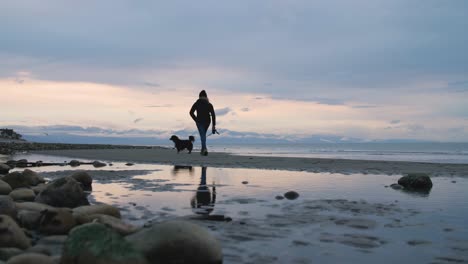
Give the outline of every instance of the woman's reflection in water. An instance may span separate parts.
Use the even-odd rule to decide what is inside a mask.
[[[192,199],[191,198],[191,203],[192,209],[196,214],[207,215],[211,213],[214,209],[215,202],[216,198],[216,188],[214,183],[212,187],[212,192],[209,188],[206,183],[206,173],[207,167],[202,167],[201,177],[199,186],[197,189],[196,193]]]

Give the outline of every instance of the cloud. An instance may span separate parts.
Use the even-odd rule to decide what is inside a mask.
[[[222,116],[226,115],[232,111],[232,109],[228,107],[226,107],[224,108],[215,110],[215,114],[218,116]]]
[[[353,105],[352,108],[362,109],[371,108],[376,108],[379,106],[373,105]]]
[[[246,107],[239,109],[243,112],[249,112],[250,110],[250,108]]]
[[[423,125],[417,124],[411,124],[407,126],[407,129],[411,132],[419,132],[426,129],[425,128]]]
[[[335,113],[341,109],[324,106],[346,106],[350,112],[360,112],[360,117],[349,114],[347,126],[339,128],[353,130],[357,120],[367,120],[365,131],[375,126],[375,122],[385,122],[397,116],[409,123],[426,124],[425,121],[433,119],[454,123],[466,118],[468,97],[455,94],[467,92],[468,58],[468,41],[466,12],[468,1],[405,0],[307,1],[217,1],[211,0],[196,2],[143,0],[130,4],[126,1],[99,1],[85,0],[66,4],[58,0],[40,1],[15,0],[11,1],[0,1],[0,30],[2,37],[0,44],[0,81],[8,79],[18,88],[30,85],[32,79],[61,83],[77,84],[80,88],[89,84],[110,85],[123,89],[168,96],[168,91],[177,91],[180,101],[204,88],[210,91],[210,96],[232,94],[243,98],[239,105],[224,103],[236,110],[255,101],[255,114],[262,115],[260,120],[267,120],[259,105],[282,100],[321,104],[326,111],[317,114]],[[142,106],[150,108],[178,107],[179,102],[139,96],[140,103],[128,105],[146,119],[146,123],[153,124],[156,119],[143,111]],[[40,109],[41,114],[25,109],[15,113],[28,112],[45,119],[56,114]],[[98,112],[110,116],[121,113],[117,108]],[[171,121],[182,115],[173,111],[167,111]],[[70,88],[63,86],[57,96],[67,92]],[[35,120],[21,116],[16,122]],[[336,114],[333,119],[338,123],[345,122]],[[249,125],[254,127],[259,120],[249,120]],[[82,121],[74,111],[75,116],[66,118]],[[71,114],[53,110],[62,116]],[[135,100],[130,95],[124,101]]]
[[[375,87],[393,83],[404,83],[420,75],[466,75],[468,35],[464,34],[467,23],[463,13],[468,7],[466,1],[449,1],[443,2],[417,0],[409,4],[404,0],[386,1],[359,0],[357,4],[345,1],[296,1],[292,3],[261,1],[255,3],[245,0],[228,3],[212,1],[197,3],[184,3],[184,9],[180,8],[181,1],[159,2],[144,0],[135,5],[129,5],[124,2],[112,3],[113,12],[102,19],[102,13],[111,5],[110,1],[88,1],[84,4],[73,3],[68,5],[52,0],[38,4],[23,0],[0,3],[0,30],[5,40],[0,45],[3,54],[40,61],[32,64],[10,60],[3,67],[16,70],[25,67],[39,73],[42,78],[71,78],[78,73],[80,80],[131,83],[138,77],[149,79],[160,76],[150,74],[156,69],[174,69],[182,66],[204,67],[208,66],[257,74],[258,78],[246,80],[251,85],[235,89],[248,89],[284,96],[292,88],[299,88],[303,91],[310,89],[310,84],[316,83],[315,92],[323,91],[324,86],[347,86],[349,90],[358,87]],[[151,89],[159,86],[155,83],[147,82]],[[127,74],[115,75],[121,69],[125,69]],[[220,86],[225,89],[230,85],[227,81]],[[281,80],[287,80],[288,86],[281,85]],[[41,27],[29,26],[41,22]],[[101,74],[106,69],[110,70],[109,74]],[[59,65],[67,66],[60,71]],[[153,18],[158,17],[157,23]]]
[[[145,86],[154,87],[160,87],[160,84],[151,82],[145,82],[143,83]]]
[[[397,124],[401,123],[401,120],[392,120],[391,119],[390,124]]]
[[[345,104],[343,100],[334,98],[312,98],[308,99],[304,98],[304,100],[308,101],[312,101],[320,104],[329,105],[343,105]]]
[[[465,81],[458,81],[450,82],[448,83],[448,87],[449,89],[454,91],[455,92],[467,92],[468,90],[468,80],[463,80]]]
[[[169,108],[174,106],[171,104],[165,104],[163,105],[152,105],[144,106],[147,108]]]

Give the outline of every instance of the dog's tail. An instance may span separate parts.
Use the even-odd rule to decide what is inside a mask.
[[[189,140],[192,142],[196,141],[195,140],[195,137],[193,136],[189,136]]]

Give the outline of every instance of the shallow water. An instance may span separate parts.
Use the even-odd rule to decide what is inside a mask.
[[[218,144],[208,147],[215,151],[229,152],[237,155],[260,156],[298,157],[315,158],[346,159],[393,161],[406,161],[421,162],[444,163],[468,164],[468,143],[443,143],[430,142],[426,143],[309,143],[301,144],[297,143],[285,144],[281,143],[277,144]]]
[[[211,229],[222,243],[226,263],[392,263],[396,261],[403,263],[468,263],[468,229],[465,223],[468,219],[468,179],[452,177],[433,177],[434,188],[427,194],[413,194],[385,187],[397,181],[400,176],[391,176],[354,174],[350,175],[250,169],[232,169],[168,166],[148,164],[136,164],[131,167],[119,162],[111,166],[97,169],[87,164],[76,168],[57,166],[33,168],[50,178],[68,175],[70,170],[85,169],[94,177],[93,190],[89,197],[90,201],[113,204],[121,208],[125,220],[140,225],[168,218],[206,213],[231,217],[233,222],[198,221],[203,225]],[[14,158],[26,158],[31,161],[62,162],[68,159],[38,155],[27,155]],[[298,192],[300,196],[295,200],[275,200],[277,196],[290,190]]]

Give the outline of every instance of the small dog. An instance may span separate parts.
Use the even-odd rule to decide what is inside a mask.
[[[189,136],[189,139],[187,140],[183,140],[179,139],[176,135],[172,135],[170,139],[170,140],[174,142],[178,154],[181,150],[187,149],[189,151],[188,153],[190,154],[193,148],[193,143],[195,140],[194,136]]]

